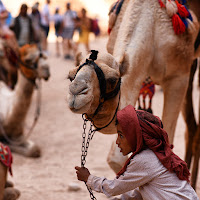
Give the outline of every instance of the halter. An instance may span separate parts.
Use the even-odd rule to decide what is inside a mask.
[[[39,47],[40,52],[38,57],[36,61],[37,62],[34,62],[31,66],[22,61],[21,58],[18,59],[19,63],[20,64],[26,68],[31,70],[35,70],[39,67],[38,66],[39,59],[43,57],[43,55],[41,50]],[[37,89],[37,86],[35,82],[36,81],[27,77],[26,76],[20,68],[19,66],[19,68],[23,76],[28,80],[33,83],[36,87]]]
[[[93,61],[97,59],[97,57],[98,51],[94,50],[91,50],[92,53],[91,54],[89,58],[90,59],[86,59],[86,62],[79,66],[79,67],[76,73],[74,78],[75,78],[77,74],[80,69],[87,65],[94,67],[95,72],[97,76],[99,82],[100,92],[99,104],[92,117],[93,119],[95,115],[96,116],[105,101],[106,101],[113,98],[114,97],[119,93],[120,89],[121,82],[121,78],[119,78],[116,86],[114,90],[108,93],[106,93],[106,81],[104,73],[100,67]],[[114,115],[112,119],[106,126],[99,128],[94,125],[98,131],[108,126],[114,119],[119,106],[119,101]],[[94,121],[88,117],[86,113],[82,114],[85,115],[86,115],[89,120],[92,121]]]

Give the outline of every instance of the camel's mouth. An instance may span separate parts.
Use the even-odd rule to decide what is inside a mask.
[[[77,93],[72,93],[70,90],[68,97],[68,105],[71,111],[75,113],[81,113],[81,114],[88,111],[92,103],[93,97],[93,95],[90,95],[89,88],[82,88],[82,90]]]

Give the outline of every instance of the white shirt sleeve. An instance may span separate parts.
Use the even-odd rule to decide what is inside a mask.
[[[143,200],[143,199],[140,193],[138,188],[134,189],[136,190],[132,190],[123,194],[119,197],[110,198],[110,200],[131,200],[129,199],[134,200]]]
[[[113,180],[109,180],[103,177],[99,177],[91,175],[88,178],[87,185],[94,191],[103,193],[108,197],[119,195],[123,194],[127,192],[135,189],[145,184],[150,181],[153,177],[153,173],[152,175],[149,174],[147,169],[146,168],[145,162],[138,162],[138,160],[134,159],[132,159],[130,164],[128,165],[127,169],[123,175],[121,175],[117,180],[116,178]],[[135,195],[134,193],[131,194]]]

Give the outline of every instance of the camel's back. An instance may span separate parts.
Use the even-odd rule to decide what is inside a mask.
[[[182,64],[182,68],[180,70],[184,72],[189,70],[189,66],[191,63],[194,51],[193,47],[194,47],[195,36],[197,33],[197,31],[187,30],[181,35],[176,35],[174,31],[171,17],[169,17],[166,11],[166,8],[162,8],[157,0],[127,0],[128,4],[120,24],[117,35],[113,53],[114,57],[119,61],[121,57],[126,51],[129,55],[131,65],[136,62],[132,61],[138,59],[138,64],[140,64],[140,60],[143,59],[148,58],[148,62],[153,64],[153,67],[146,66],[145,70],[152,75],[153,75],[155,71],[158,72],[158,77],[165,76],[177,72],[176,66],[180,66],[180,62]],[[169,64],[174,61],[174,67],[168,69]],[[131,74],[131,68],[130,71]]]

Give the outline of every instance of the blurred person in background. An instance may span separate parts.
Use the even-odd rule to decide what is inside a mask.
[[[8,45],[17,53],[18,51],[18,46],[16,38],[14,33],[12,32],[14,31],[11,31],[9,26],[11,22],[11,17],[12,19],[11,15],[5,7],[2,1],[0,0],[0,37],[1,37],[6,40]]]
[[[77,27],[79,27],[79,39],[77,43],[77,47],[75,48],[78,48],[78,46],[80,43],[84,44],[84,45],[86,49],[86,50],[88,54],[90,50],[89,45],[89,36],[91,28],[91,21],[89,17],[87,17],[87,12],[85,8],[82,8],[81,11],[81,15],[78,22],[77,23]]]
[[[56,7],[54,16],[53,17],[55,31],[56,39],[56,56],[60,56],[60,50],[59,43],[59,39],[62,35],[62,22],[63,18],[61,14],[59,12],[60,8],[58,7]]]
[[[45,37],[42,35],[42,31],[44,34],[44,32],[41,27],[41,16],[38,10],[38,5],[36,2],[32,7],[32,14],[31,12],[30,16],[32,20],[32,24],[34,31],[35,35],[34,33],[34,41],[39,45],[40,45],[41,39]]]
[[[18,45],[21,46],[26,45],[24,44],[29,44],[34,42],[35,34],[33,29],[31,17],[29,17],[27,13],[28,7],[26,4],[22,4],[21,6],[19,15],[15,18],[13,24],[12,22],[11,28],[14,32],[18,42]]]
[[[48,50],[48,45],[47,40],[49,32],[50,18],[49,4],[52,2],[50,0],[46,0],[46,4],[45,4],[41,13],[41,25],[45,33],[45,38],[42,45],[42,49],[46,51]]]
[[[68,3],[66,5],[66,12],[64,13],[62,26],[63,30],[62,32],[63,42],[63,48],[64,58],[67,59],[71,59],[73,58],[71,54],[71,49],[75,55],[75,45],[73,43],[73,37],[75,28],[75,24],[77,17],[77,13],[75,11],[71,10],[71,5],[72,4]]]

